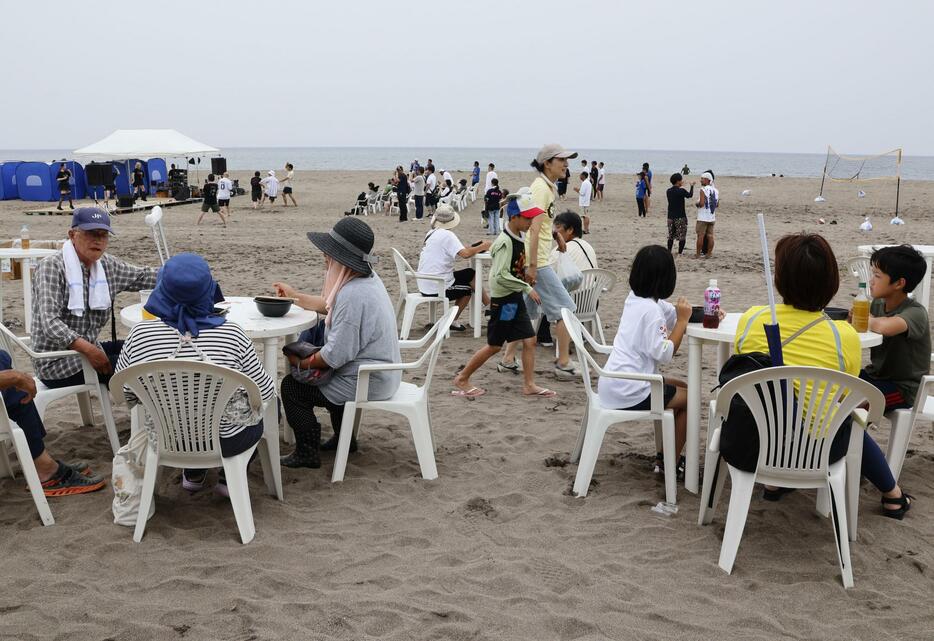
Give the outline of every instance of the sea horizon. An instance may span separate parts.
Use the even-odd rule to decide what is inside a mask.
[[[437,168],[460,172],[470,171],[474,161],[479,161],[485,173],[487,163],[493,162],[500,171],[526,171],[537,149],[510,147],[443,147],[401,146],[389,147],[351,146],[329,147],[283,146],[249,147],[221,147],[221,156],[226,157],[228,169],[236,171],[279,169],[290,161],[298,171],[391,171],[397,164],[407,167],[416,158],[423,164],[431,157]],[[680,170],[686,164],[694,175],[709,169],[722,176],[754,176],[821,177],[827,153],[805,153],[746,151],[648,150],[634,150],[589,148],[579,149],[578,164],[581,159],[603,161],[609,174],[633,174],[640,170],[643,162],[649,162],[653,171],[662,175]],[[72,151],[65,149],[0,149],[0,162],[17,160],[50,162],[72,158]],[[934,180],[934,156],[902,155],[901,178],[908,180]],[[882,168],[894,174],[894,162]]]

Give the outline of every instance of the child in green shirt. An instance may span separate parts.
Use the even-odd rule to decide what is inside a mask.
[[[454,379],[452,395],[472,399],[486,394],[484,389],[470,385],[470,376],[490,358],[499,353],[505,343],[522,340],[523,344],[522,356],[524,381],[523,390],[525,395],[549,398],[556,396],[554,391],[536,386],[534,382],[535,334],[522,294],[527,294],[535,303],[540,303],[540,298],[525,279],[526,256],[524,237],[536,216],[544,213],[542,209],[535,206],[529,193],[510,200],[506,210],[508,221],[506,227],[491,246],[492,263],[489,280],[491,301],[489,321],[487,331],[487,345],[478,350]]]
[[[860,372],[860,377],[876,386],[885,396],[886,412],[910,407],[914,404],[921,378],[930,372],[931,341],[928,317],[925,307],[908,296],[926,275],[927,263],[919,252],[909,245],[880,248],[870,258],[872,270],[870,281],[871,304],[870,309],[870,330],[883,335],[882,345],[871,348],[870,364]]]

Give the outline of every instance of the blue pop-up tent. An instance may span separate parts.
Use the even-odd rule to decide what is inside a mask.
[[[5,161],[0,167],[0,200],[7,200],[19,198],[15,174],[17,167],[23,162],[19,161]]]
[[[86,191],[87,187],[85,173],[82,165],[74,161],[59,161],[49,164],[49,171],[53,186],[53,192],[52,197],[48,200],[58,200],[59,194],[56,177],[63,162],[72,174],[70,181],[71,189],[71,194],[74,199],[82,199],[86,197]]]
[[[15,171],[15,177],[19,198],[28,201],[52,201],[55,190],[54,174],[50,175],[50,169],[48,164],[40,162],[23,162],[18,165]]]
[[[147,163],[147,175],[149,183],[149,193],[154,193],[156,184],[160,183],[167,182],[167,169],[165,160],[160,158],[150,158]]]

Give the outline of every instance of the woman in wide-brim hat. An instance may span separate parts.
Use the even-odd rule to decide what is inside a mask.
[[[329,232],[308,232],[307,237],[325,256],[325,277],[321,295],[304,294],[282,281],[273,284],[278,296],[295,298],[299,306],[323,314],[323,332],[319,326],[303,334],[302,340],[323,346],[315,354],[303,360],[290,358],[292,370],[281,382],[281,396],[287,419],[295,434],[295,451],[282,459],[283,466],[320,468],[319,449],[336,450],[345,402],[355,399],[358,367],[364,363],[400,363],[400,357],[394,308],[383,283],[372,269],[377,260],[372,253],[375,238],[372,229],[359,218],[341,219]],[[377,372],[370,376],[368,400],[386,400],[395,393],[401,381],[401,371]],[[320,426],[314,410],[318,406],[329,412],[334,435],[324,445],[320,443]],[[305,382],[300,372],[309,369],[331,369],[333,374],[317,384]],[[356,451],[356,442],[351,443],[351,451]]]

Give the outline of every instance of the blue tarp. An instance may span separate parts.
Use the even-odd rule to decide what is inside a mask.
[[[21,164],[21,161],[8,161],[0,165],[0,200],[7,200],[19,198],[15,175],[16,169]]]
[[[156,158],[151,158],[147,163],[147,174],[149,181],[149,193],[154,194],[156,183],[162,183],[168,181],[166,163],[164,159]]]

